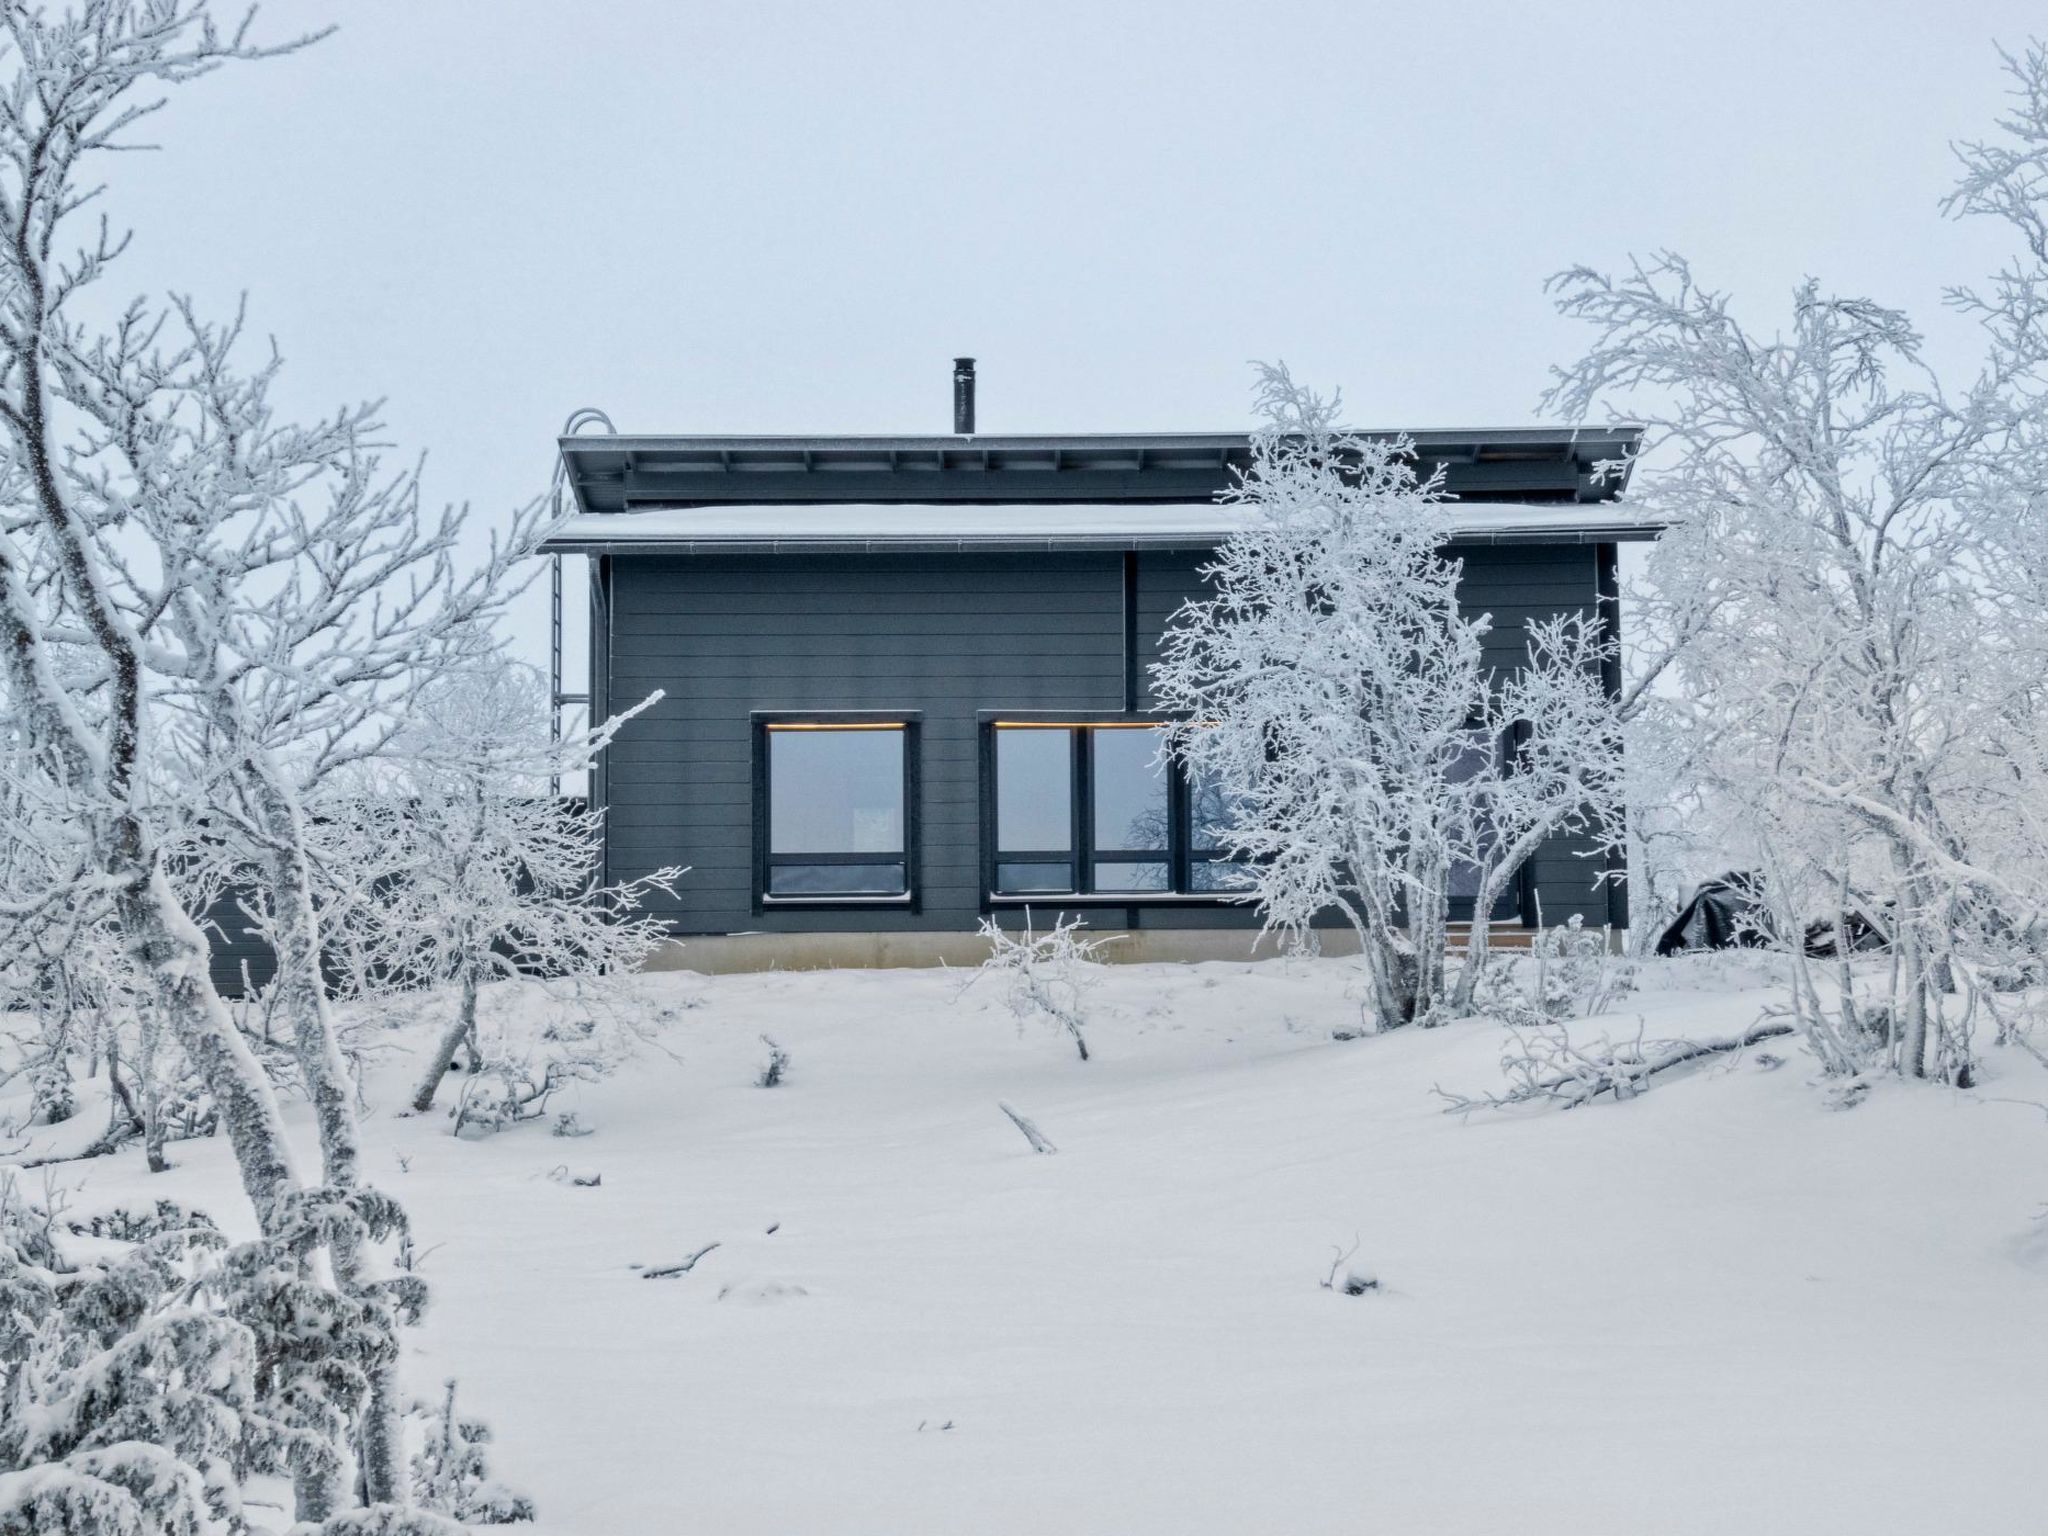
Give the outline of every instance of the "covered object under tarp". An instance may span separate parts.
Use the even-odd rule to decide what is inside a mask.
[[[1701,883],[1660,937],[1655,952],[1660,956],[1714,949],[1767,946],[1775,942],[1775,931],[1764,902],[1763,877],[1755,872],[1732,871]],[[1844,947],[1850,954],[1884,950],[1888,942],[1883,922],[1869,904],[1857,901],[1842,916],[1818,918],[1804,927],[1803,944],[1806,955],[1817,958],[1835,957]]]
[[[1655,952],[1661,957],[1689,951],[1761,946],[1770,942],[1770,930],[1762,899],[1762,877],[1752,872],[1731,871],[1701,883],[1658,940]]]

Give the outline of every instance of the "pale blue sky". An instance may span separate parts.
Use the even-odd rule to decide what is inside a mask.
[[[338,19],[342,32],[306,55],[231,72],[184,91],[155,129],[165,153],[120,164],[115,209],[141,229],[121,281],[229,304],[240,289],[290,358],[290,397],[309,406],[382,394],[399,444],[430,450],[429,490],[490,518],[546,485],[553,434],[572,407],[599,404],[627,431],[945,431],[952,354],[979,356],[984,431],[1202,429],[1244,424],[1249,357],[1285,357],[1305,379],[1342,386],[1359,425],[1501,425],[1532,421],[1546,368],[1578,344],[1540,291],[1550,271],[1668,244],[1760,309],[1808,270],[1933,318],[1942,283],[1976,274],[1997,252],[1983,235],[1937,222],[1952,137],[1986,128],[2001,88],[1991,43],[2045,27],[2038,0],[1833,4],[1233,4],[695,3],[691,0],[272,0],[262,22],[273,33]],[[521,613],[522,652],[545,655],[539,595]]]

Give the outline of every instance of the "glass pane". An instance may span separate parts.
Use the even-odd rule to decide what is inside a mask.
[[[1029,894],[1041,892],[1071,892],[1073,888],[1072,866],[1067,863],[1044,863],[1006,862],[996,866],[996,889],[1005,894]]]
[[[794,864],[772,865],[768,872],[768,893],[772,895],[900,895],[906,892],[905,865],[901,863],[877,863],[873,864]]]
[[[1454,749],[1455,754],[1446,773],[1447,780],[1453,784],[1467,781],[1498,760],[1498,746],[1488,733],[1480,731],[1468,731],[1463,733],[1461,741]]]
[[[1095,864],[1092,891],[1098,893],[1143,892],[1163,892],[1169,888],[1169,866],[1163,862],[1113,862]]]
[[[1167,807],[1167,764],[1159,758],[1160,730],[1156,728],[1091,730],[1094,759],[1094,848],[1099,851],[1125,850],[1142,852],[1168,848]]]
[[[1452,784],[1466,783],[1499,762],[1499,744],[1490,733],[1479,731],[1467,731],[1445,775]],[[1450,870],[1449,893],[1452,897],[1469,900],[1477,897],[1481,876],[1480,866],[1463,859],[1454,859]],[[1482,808],[1475,831],[1480,845],[1490,851],[1495,840],[1494,831]]]
[[[1227,791],[1220,777],[1211,771],[1196,771],[1190,783],[1191,848],[1198,850],[1210,850],[1226,845],[1228,832],[1236,824],[1238,799]]]
[[[770,852],[780,853],[902,853],[904,849],[904,733],[902,728],[814,729],[772,727],[768,730],[770,795]]]
[[[1048,852],[1069,850],[1072,846],[1071,730],[1063,728],[1002,728],[996,730],[997,847],[1004,850]]]
[[[1227,893],[1251,889],[1253,883],[1250,872],[1240,865],[1226,860],[1197,860],[1190,865],[1191,890],[1203,893]]]

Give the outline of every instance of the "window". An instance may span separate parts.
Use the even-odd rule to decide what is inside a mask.
[[[1092,866],[1088,889],[1095,893],[1157,892],[1171,889],[1168,768],[1159,755],[1161,732],[1156,728],[1094,729],[1083,733],[1083,739],[1092,750]]]
[[[1469,729],[1446,776],[1454,783],[1468,782],[1490,766],[1505,767],[1510,763],[1514,733],[1499,739],[1478,728]],[[1480,866],[1464,859],[1454,861],[1450,872],[1449,893],[1452,919],[1466,922],[1474,917],[1481,876]],[[1520,882],[1512,879],[1497,900],[1490,919],[1495,921],[1516,916],[1519,910]],[[1479,837],[1490,848],[1496,841],[1494,830],[1482,813]]]
[[[757,722],[756,886],[765,902],[814,901],[908,902],[913,889],[915,722],[901,720],[771,718]]]
[[[1219,847],[1230,809],[1222,795],[1192,792],[1183,774],[1161,758],[1162,726],[1151,722],[1046,722],[997,720],[987,724],[987,760],[992,777],[991,893],[1007,899],[1050,894],[1138,900],[1162,896],[1229,896],[1242,880]]]
[[[1197,892],[1222,894],[1249,889],[1250,878],[1246,870],[1223,847],[1236,815],[1236,802],[1217,778],[1203,773],[1190,779],[1189,890]]]
[[[995,732],[997,889],[1021,893],[1073,891],[1078,885],[1073,818],[1075,762],[1075,731],[1061,728],[1005,728]]]

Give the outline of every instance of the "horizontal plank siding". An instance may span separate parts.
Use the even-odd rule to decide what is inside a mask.
[[[654,910],[680,933],[972,929],[982,914],[979,711],[1000,709],[1114,711],[1124,704],[1125,555],[1106,551],[1058,553],[634,555],[607,561],[602,692],[616,710],[658,691],[663,697],[622,732],[603,762],[608,877],[623,880],[670,862],[690,866],[673,900],[659,899]],[[753,909],[753,712],[903,711],[920,719],[920,909]],[[1462,606],[1494,616],[1485,657],[1504,672],[1519,664],[1531,621],[1595,605],[1596,566],[1590,545],[1526,545],[1463,548]],[[1132,557],[1138,704],[1152,707],[1150,669],[1175,610],[1203,593],[1201,553],[1142,550]],[[1547,918],[1605,913],[1605,898],[1590,885],[1594,866],[1560,838],[1534,864]],[[1102,926],[1255,928],[1257,916],[1245,908],[1139,904],[1091,909]]]
[[[607,755],[613,876],[671,861],[691,865],[675,900],[659,910],[680,932],[972,929],[980,916],[978,711],[989,708],[1105,710],[1122,702],[1122,556],[1088,553],[1069,555],[831,556],[730,556],[695,560],[621,559],[615,563],[612,690],[620,704],[660,688],[665,697],[622,735]],[[912,711],[920,717],[920,911],[781,909],[753,913],[751,723],[753,711]]]

